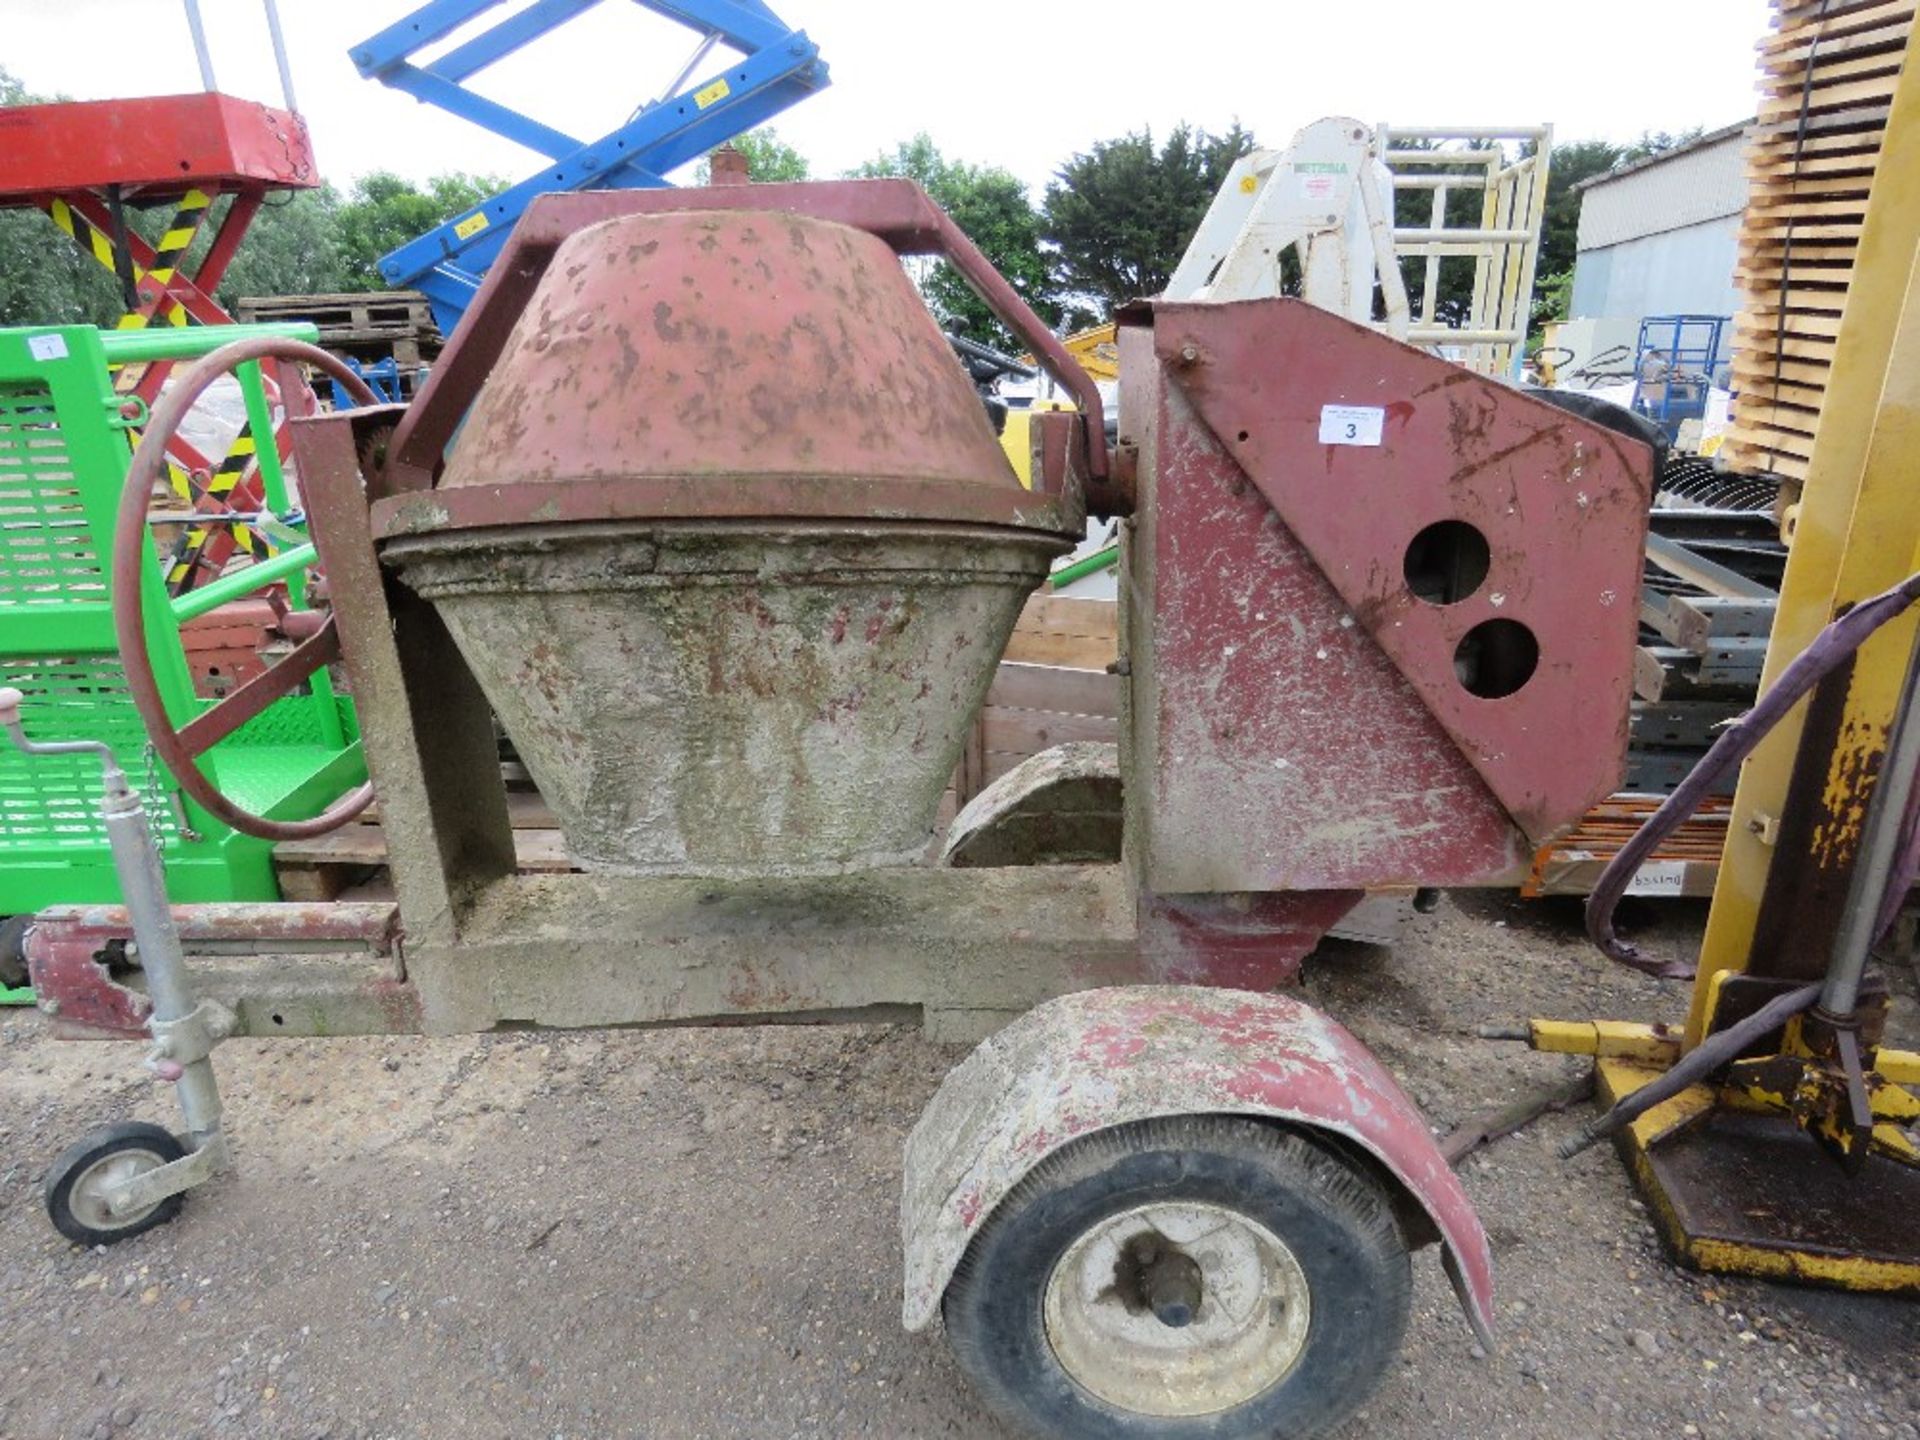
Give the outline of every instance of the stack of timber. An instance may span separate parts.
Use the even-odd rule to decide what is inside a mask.
[[[426,297],[417,291],[398,291],[240,298],[235,309],[242,323],[310,322],[318,326],[320,347],[367,364],[392,358],[403,372],[411,372],[437,356],[443,342]]]
[[[282,842],[274,847],[272,860],[282,898],[288,902],[392,900],[387,841],[376,804],[343,828],[316,838]],[[517,869],[520,874],[559,873],[574,870],[554,815],[518,764],[503,765]]]
[[[1915,0],[1774,0],[1773,31],[1759,44],[1761,103],[1748,154],[1750,195],[1742,226],[1736,279],[1745,296],[1737,324],[1733,420],[1721,453],[1734,469],[1775,474],[1797,486],[1806,475],[1870,188],[1876,175],[1887,116],[1915,18]]]
[[[1525,897],[1589,895],[1607,865],[1660,806],[1660,797],[1622,792],[1597,805],[1567,837],[1537,853],[1520,893]],[[1696,815],[1669,836],[1630,880],[1626,894],[1662,898],[1706,898],[1712,896],[1732,805],[1728,797],[1710,797]]]
[[[1108,670],[1118,659],[1117,605],[1111,601],[1055,597],[1043,588],[1024,607],[980,714],[968,737],[952,788],[956,811],[988,784],[1034,754],[1069,741],[1118,741],[1120,678]]]

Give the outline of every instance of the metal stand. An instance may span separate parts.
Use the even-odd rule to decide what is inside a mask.
[[[211,1060],[212,1049],[236,1027],[235,1013],[215,1001],[195,1001],[167,897],[160,854],[140,795],[129,785],[109,746],[97,741],[33,742],[26,737],[20,719],[21,691],[0,687],[0,726],[24,754],[48,756],[92,752],[100,757],[103,774],[102,815],[152,1006],[147,1026],[154,1040],[144,1064],[158,1079],[175,1084],[186,1131],[169,1145],[147,1132],[158,1127],[108,1126],[69,1150],[48,1176],[47,1193],[56,1226],[82,1243],[112,1243],[172,1216],[165,1203],[215,1176],[228,1162],[220,1099]]]

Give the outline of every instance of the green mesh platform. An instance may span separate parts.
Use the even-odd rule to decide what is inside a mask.
[[[106,742],[146,800],[167,864],[170,894],[176,902],[277,899],[268,844],[234,833],[191,804],[154,760],[126,685],[112,631],[108,572],[113,520],[133,440],[109,372],[110,347],[138,345],[142,360],[175,350],[182,360],[204,353],[215,344],[253,333],[307,334],[295,327],[238,327],[105,337],[87,326],[0,330],[0,683],[24,692],[23,725],[36,740],[92,739]],[[0,743],[0,915],[34,912],[50,904],[111,902],[119,892],[98,810],[100,767],[90,756],[28,757]],[[220,787],[248,810],[283,818],[306,817],[365,779],[352,707],[322,684],[280,700],[201,760]],[[195,696],[156,550],[147,583],[149,645],[168,710],[180,723],[210,703]],[[286,496],[275,458],[267,456],[260,475],[271,507],[285,509]],[[242,374],[255,416],[267,414],[257,375]]]

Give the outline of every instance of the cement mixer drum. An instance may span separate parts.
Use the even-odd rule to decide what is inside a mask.
[[[438,486],[382,554],[437,609],[586,868],[625,871],[805,874],[910,862],[927,849],[938,804],[1023,601],[1078,528],[1064,506],[1020,487],[974,393],[892,251],[870,234],[816,218],[748,211],[620,217],[579,231],[561,245],[477,399]]]

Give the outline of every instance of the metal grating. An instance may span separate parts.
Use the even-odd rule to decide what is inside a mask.
[[[1748,475],[1718,468],[1711,458],[1670,452],[1656,486],[1660,494],[1694,507],[1738,511],[1774,511],[1779,498],[1780,486],[1777,478]]]
[[[145,731],[130,698],[116,657],[74,659],[0,660],[0,684],[19,688],[25,695],[30,736],[46,740],[95,739],[107,743],[146,799],[149,815],[163,844],[178,838],[177,821],[165,801],[165,786],[147,783]],[[0,749],[0,855],[10,850],[96,850],[107,842],[100,816],[101,766],[95,755],[26,756],[9,746]]]
[[[0,605],[64,605],[79,600],[105,600],[108,583],[87,524],[79,486],[50,394],[42,387],[0,386]]]

